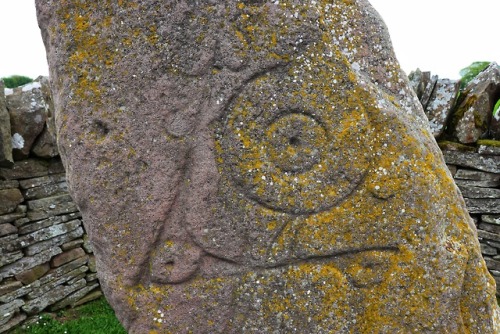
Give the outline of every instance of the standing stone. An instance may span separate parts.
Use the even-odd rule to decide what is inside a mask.
[[[11,134],[10,123],[10,117],[6,105],[4,83],[0,79],[0,167],[10,167],[13,165],[12,150]]]
[[[498,93],[500,90],[500,66],[495,63],[491,63],[489,67],[482,72],[473,80],[469,82],[464,91],[465,98],[458,107],[455,116],[454,124],[455,128],[454,134],[460,142],[466,144],[471,143],[475,143],[478,139],[485,138],[488,134],[492,117],[494,105],[498,99]]]
[[[106,296],[129,333],[497,333],[500,329],[494,279],[488,274],[476,236],[475,228],[430,131],[423,110],[395,58],[385,26],[367,1],[139,1],[37,1],[37,9],[50,65],[59,141],[71,191],[78,205],[95,251],[97,270]]]

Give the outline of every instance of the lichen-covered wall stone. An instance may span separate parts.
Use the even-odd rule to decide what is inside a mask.
[[[500,67],[495,63],[491,63],[489,67],[482,72],[473,80],[469,82],[464,92],[465,98],[457,108],[454,121],[454,125],[455,135],[462,144],[474,143],[479,139],[488,137],[490,129],[490,124],[492,120],[493,108],[496,102],[500,97]]]
[[[14,159],[19,160],[28,157],[32,146],[36,139],[44,128],[47,117],[48,106],[46,104],[41,91],[41,82],[35,82],[13,89],[13,92],[6,97],[7,102],[9,109],[13,148]]]
[[[6,105],[4,89],[4,83],[0,79],[0,167],[11,167],[13,163],[12,152],[11,132],[10,125],[10,117]]]
[[[55,125],[55,118],[53,114],[54,106],[53,108],[52,96],[49,79],[46,77],[41,76],[35,80],[40,82],[41,87],[40,88],[46,107],[46,123],[41,133],[32,146],[32,153],[36,156],[43,158],[52,158],[58,156],[59,154],[57,146],[57,139]]]
[[[435,86],[426,108],[424,110],[429,120],[429,124],[433,135],[436,138],[440,137],[446,129],[446,125],[449,119],[453,107],[456,101],[456,99],[459,93],[459,81],[447,79],[438,79]]]
[[[360,333],[376,332],[463,333],[497,333],[500,327],[494,282],[482,259],[473,224],[430,131],[423,110],[393,54],[385,27],[367,1],[222,1],[39,1],[37,5],[39,21],[48,53],[59,140],[71,191],[79,207],[96,255],[96,266],[107,297],[130,333]],[[33,301],[23,308],[35,311],[40,305]]]

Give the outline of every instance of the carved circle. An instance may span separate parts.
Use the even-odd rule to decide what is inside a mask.
[[[272,89],[256,89],[250,84],[230,105],[227,115],[220,120],[216,127],[215,135],[219,166],[223,179],[228,179],[230,184],[237,189],[238,193],[265,207],[276,211],[299,215],[305,215],[320,212],[329,209],[351,194],[361,181],[368,167],[368,160],[365,153],[363,138],[368,121],[365,116],[339,108],[339,112],[333,112],[329,109],[312,108],[308,101],[290,101],[288,96]],[[279,86],[270,83],[269,87]]]
[[[269,159],[279,169],[284,172],[296,173],[308,171],[321,160],[321,154],[320,150],[316,145],[319,139],[326,135],[326,130],[311,117],[302,113],[294,112],[281,116],[269,126],[269,137],[266,141],[266,146]]]

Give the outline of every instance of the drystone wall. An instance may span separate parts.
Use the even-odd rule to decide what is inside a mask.
[[[0,333],[4,333],[22,323],[36,320],[42,310],[57,310],[65,307],[78,305],[101,295],[91,248],[86,239],[80,213],[68,193],[63,165],[58,155],[52,124],[50,92],[46,78],[40,78],[33,83],[14,89],[4,89],[0,80],[0,267]]]
[[[479,145],[477,150],[465,151],[450,150],[451,145],[443,151],[445,159],[464,198],[469,212],[477,226],[479,239],[482,253],[488,268],[497,283],[497,296],[500,291],[500,171],[500,148],[492,147],[483,145]]]
[[[483,256],[490,271],[497,283],[497,295],[500,291],[500,115],[493,115],[494,104],[500,99],[500,68],[496,63],[492,63],[473,80],[466,85],[464,89],[460,92],[460,82],[447,79],[442,79],[428,72],[415,71],[408,76],[429,120],[431,129],[441,148],[446,162],[464,198],[468,211],[476,223]]]
[[[14,89],[4,89],[0,80],[0,334],[35,318],[42,311],[55,310],[84,303],[101,296],[91,247],[87,241],[80,214],[68,193],[63,166],[58,154],[51,110],[51,97],[47,79],[39,78],[33,83]],[[411,81],[428,117],[433,132],[440,145],[449,168],[464,197],[468,209],[476,224],[484,258],[491,273],[497,282],[497,290],[500,295],[500,148],[498,122],[492,114],[493,103],[500,97],[500,73],[498,65],[493,64],[474,80],[459,94],[459,81],[441,79],[426,72],[415,71],[410,75]]]

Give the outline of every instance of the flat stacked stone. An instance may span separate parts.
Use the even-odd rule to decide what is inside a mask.
[[[484,143],[477,146],[476,150],[470,151],[462,151],[458,150],[452,151],[445,150],[444,153],[445,158],[451,169],[455,171],[454,175],[455,181],[462,193],[468,210],[472,216],[477,226],[477,232],[481,247],[481,251],[485,259],[488,268],[497,283],[497,295],[499,295],[498,288],[500,284],[500,193],[500,171],[498,167],[500,152],[496,152],[496,147],[486,145]]]

